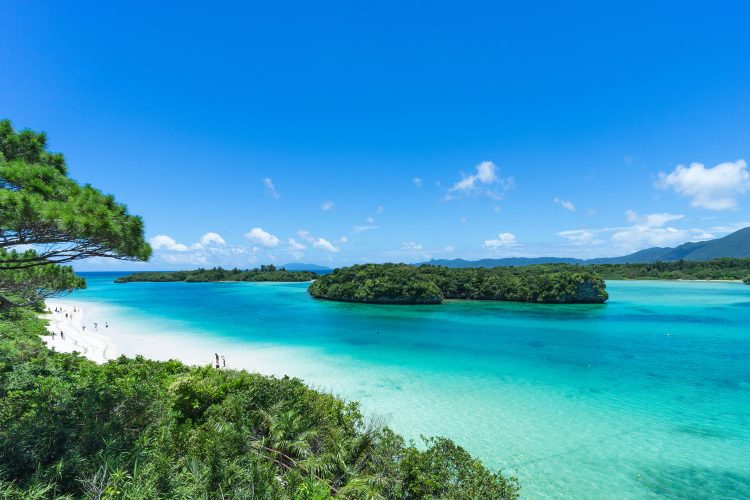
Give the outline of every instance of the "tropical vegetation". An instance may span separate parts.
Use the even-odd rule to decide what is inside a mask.
[[[603,303],[608,297],[604,282],[600,277],[586,269],[569,266],[538,266],[483,268],[451,268],[427,265],[415,266],[403,264],[364,264],[338,269],[330,274],[321,277],[311,284],[308,290],[313,297],[332,300],[387,304],[438,304],[444,299],[490,300],[547,303]]]
[[[614,264],[586,265],[585,268],[591,270],[606,279],[616,280],[623,279],[658,279],[681,280],[743,280],[750,276],[750,258],[722,258],[706,261],[692,261],[682,260],[671,262],[658,262],[643,264]]]
[[[142,272],[119,277],[115,279],[115,283],[142,282],[206,282],[229,281],[264,282],[302,282],[317,279],[317,274],[311,271],[287,271],[283,267],[277,268],[273,265],[264,265],[251,270],[240,270],[236,268],[229,270],[218,267],[210,269],[200,269],[188,271]]]

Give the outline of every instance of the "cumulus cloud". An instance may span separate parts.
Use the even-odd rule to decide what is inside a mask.
[[[204,246],[207,246],[212,244],[221,245],[226,245],[225,240],[218,233],[214,232],[207,232],[200,238],[199,243]]]
[[[683,221],[685,217],[681,214],[659,213],[646,214],[642,215],[632,210],[627,210],[624,215],[630,225],[595,229],[577,229],[558,232],[557,235],[568,240],[570,244],[578,246],[604,244],[608,237],[613,250],[620,254],[625,254],[651,247],[667,247],[676,246],[689,241],[699,241],[714,238],[717,233],[725,234],[736,228],[711,228],[707,229],[697,228],[685,228],[675,227],[675,223]]]
[[[320,237],[313,236],[309,231],[305,230],[301,230],[296,234],[303,240],[308,242],[315,248],[326,251],[334,253],[339,251],[340,249],[332,244],[331,242],[324,238]]]
[[[288,245],[291,250],[297,251],[301,251],[306,249],[305,245],[297,241],[293,238],[288,238]]]
[[[321,205],[321,210],[325,211],[329,211],[335,209],[335,205],[333,201],[328,200],[328,201],[323,202]]]
[[[574,205],[571,201],[563,200],[559,198],[555,197],[553,201],[558,204],[562,206],[565,209],[569,211],[575,212],[576,210],[575,206]]]
[[[280,199],[280,195],[275,188],[274,184],[271,178],[267,177],[263,179],[263,184],[268,192],[276,199]]]
[[[246,238],[255,243],[267,248],[273,248],[279,245],[279,238],[272,234],[265,231],[259,227],[255,227],[245,234]]]
[[[413,182],[416,187],[418,187],[418,188],[423,186],[423,181],[421,178],[417,177],[415,177],[414,179],[413,177]]]
[[[671,189],[683,197],[691,198],[691,206],[712,210],[725,210],[735,208],[738,203],[737,198],[750,190],[750,174],[747,169],[747,164],[743,159],[735,162],[725,162],[709,168],[700,163],[692,163],[688,166],[678,165],[671,173],[660,172],[656,186],[663,189]]]
[[[348,243],[349,239],[347,236],[343,236],[339,239],[339,243],[344,244]]]
[[[517,245],[516,240],[516,236],[510,232],[498,233],[497,239],[485,240],[484,245],[487,248],[493,248],[508,247]]]
[[[338,252],[339,248],[335,247],[332,243],[322,237],[318,237],[313,243],[314,247],[319,249],[331,252]]]
[[[445,196],[446,201],[469,195],[480,195],[487,196],[494,199],[502,199],[506,191],[513,188],[515,186],[513,177],[503,178],[498,175],[496,165],[490,161],[483,161],[475,167],[475,172],[469,175],[462,173],[462,178],[451,187]]]
[[[154,250],[158,250],[162,249],[170,251],[183,252],[188,250],[188,248],[185,244],[178,243],[172,238],[166,235],[158,235],[148,240]]]
[[[636,226],[613,233],[611,238],[612,242],[617,246],[634,251],[650,247],[664,247],[678,245],[690,239],[691,231],[669,227],[661,227]]]
[[[155,259],[169,264],[198,265],[205,265],[209,263],[240,265],[246,260],[248,249],[244,247],[228,245],[222,236],[215,232],[207,232],[202,235],[197,242],[187,245],[177,242],[168,235],[158,235],[149,240],[155,250]]]

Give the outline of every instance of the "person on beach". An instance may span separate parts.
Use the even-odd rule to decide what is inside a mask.
[[[82,325],[82,329],[84,333],[85,332],[86,326],[84,325]]]
[[[52,338],[53,340],[55,339],[55,335],[56,335],[54,331],[51,331]]]
[[[65,340],[64,336],[64,332],[62,329],[60,333],[61,340]]]
[[[94,322],[93,324],[96,331],[97,329],[98,331],[98,323]]]
[[[225,369],[226,365],[225,358],[223,355],[221,357],[222,365]]]
[[[109,324],[108,326],[108,322],[105,322],[105,328],[108,328]]]

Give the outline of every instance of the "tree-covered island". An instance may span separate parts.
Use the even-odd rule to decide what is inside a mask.
[[[608,297],[603,279],[586,269],[573,266],[540,266],[481,268],[451,268],[427,265],[417,266],[402,264],[363,264],[339,269],[314,281],[307,290],[315,298],[341,301],[383,304],[439,304],[444,299],[488,300],[545,303],[604,303]]]
[[[209,282],[232,281],[257,282],[302,282],[314,280],[318,275],[311,271],[288,271],[283,268],[277,268],[273,265],[264,265],[251,270],[240,270],[236,268],[229,270],[218,267],[210,269],[200,269],[188,271],[160,271],[136,273],[116,278],[115,283],[142,282]]]
[[[719,258],[706,261],[690,261],[684,260],[665,262],[658,262],[638,264],[605,264],[585,265],[586,268],[608,280],[636,280],[649,279],[672,280],[741,280],[750,285],[750,258]]]

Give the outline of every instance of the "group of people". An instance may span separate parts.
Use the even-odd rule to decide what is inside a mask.
[[[73,305],[72,313],[70,313],[60,306],[56,306],[53,311],[48,309],[48,311],[56,313],[64,313],[66,318],[73,318],[73,313],[81,312],[84,310]],[[98,331],[98,322],[93,322],[94,331]],[[82,331],[85,332],[87,326],[83,324],[81,326]],[[107,329],[109,328],[109,324],[105,321],[103,326]],[[61,339],[64,340],[64,332],[62,330],[60,334]],[[52,331],[52,336],[54,340],[55,337],[55,333],[56,332]]]
[[[221,367],[226,368],[226,363],[225,358],[222,354],[221,356],[217,353],[215,353],[215,368],[218,369]],[[220,358],[221,360],[221,366],[220,363]]]

